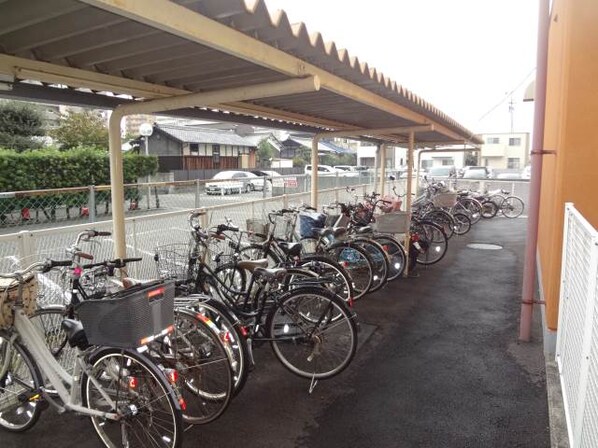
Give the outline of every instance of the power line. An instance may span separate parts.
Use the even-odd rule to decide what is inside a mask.
[[[502,99],[494,106],[480,117],[478,121],[482,120],[491,113],[495,110],[501,105],[508,99],[510,98],[513,93],[517,90],[527,81],[529,77],[536,69],[535,67],[528,72],[521,82],[517,84],[517,86],[510,91],[506,93]]]

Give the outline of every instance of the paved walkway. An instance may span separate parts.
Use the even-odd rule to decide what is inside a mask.
[[[549,446],[548,415],[541,341],[521,345],[517,343],[520,290],[526,219],[498,219],[478,224],[469,235],[450,242],[449,254],[438,265],[422,270],[419,278],[399,281],[355,305],[363,326],[361,345],[354,364],[337,378],[318,384],[313,394],[307,395],[309,383],[292,375],[272,358],[268,345],[256,350],[257,366],[244,390],[232,403],[223,417],[210,425],[191,429],[186,435],[185,447],[240,447],[246,448],[325,447],[366,447],[371,448],[402,447],[518,447],[543,448]],[[59,447],[99,447],[88,419],[71,416],[58,416],[49,409],[34,429],[22,435],[0,433],[0,446],[7,448],[30,446]],[[466,248],[467,242],[493,242],[503,246],[503,250],[485,251]]]

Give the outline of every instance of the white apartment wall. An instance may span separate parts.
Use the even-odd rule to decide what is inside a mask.
[[[485,142],[482,146],[481,153],[481,164],[496,169],[509,169],[509,159],[519,159],[519,167],[510,169],[523,169],[529,162],[529,133],[490,133],[481,135]],[[516,139],[521,139],[518,145],[510,145],[510,139]],[[492,139],[498,139],[497,143],[493,142]]]
[[[451,163],[447,163],[447,165],[454,165],[458,169],[464,166],[465,156],[465,152],[443,152],[439,151],[438,153],[432,153],[430,152],[422,153],[421,158],[421,165],[424,166],[427,164],[424,162],[431,162],[431,167],[442,166],[444,160],[448,159],[452,159]],[[415,158],[417,162],[417,151],[416,153]]]

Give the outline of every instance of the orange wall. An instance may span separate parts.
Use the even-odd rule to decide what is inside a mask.
[[[543,162],[542,191],[538,245],[543,292],[546,303],[546,316],[548,328],[557,328],[564,208],[564,202],[573,202],[577,208],[594,226],[598,228],[598,0],[554,0],[549,39],[546,117],[544,140],[544,149],[556,151],[556,155],[544,155]]]

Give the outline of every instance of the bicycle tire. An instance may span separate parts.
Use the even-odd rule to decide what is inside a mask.
[[[162,351],[167,353],[167,357],[156,356],[155,361],[161,363],[166,360],[166,366],[177,370],[179,377],[177,385],[180,394],[186,402],[186,408],[183,413],[184,422],[196,425],[212,422],[222,415],[229,405],[232,394],[234,381],[230,360],[232,356],[228,351],[232,351],[219,329],[207,318],[203,315],[179,308],[174,310],[175,320],[175,331],[169,336],[167,344],[166,339],[159,344]]]
[[[455,234],[461,236],[467,234],[470,230],[472,225],[470,219],[466,214],[462,213],[456,213],[452,216],[455,222]]]
[[[277,299],[277,304],[269,313],[266,320],[266,326],[274,354],[283,366],[298,376],[314,380],[327,379],[339,374],[348,366],[354,357],[357,346],[357,331],[355,316],[341,299],[328,291],[320,288],[300,288],[284,294]],[[319,364],[326,349],[334,350],[333,340],[335,334],[339,334],[344,333],[335,340],[339,347],[338,353],[333,356],[329,364]],[[327,319],[327,315],[334,316]],[[322,336],[326,331],[326,337]]]
[[[513,196],[507,196],[503,202],[501,206],[501,211],[504,216],[508,218],[513,219],[519,217],[523,212],[525,207],[523,201],[519,197]]]
[[[367,251],[357,245],[347,242],[336,242],[324,248],[325,253],[335,261],[337,261],[342,267],[346,269],[352,281],[352,285],[354,292],[354,301],[362,298],[369,290],[373,281],[373,262]],[[358,260],[354,259],[358,257],[355,253],[359,254]]]
[[[495,202],[494,202],[490,200],[485,200],[482,204],[482,218],[486,219],[490,219],[495,217],[497,215],[498,211],[498,207]]]
[[[382,246],[386,253],[389,260],[390,271],[389,272],[388,281],[394,280],[400,277],[404,271],[406,263],[406,253],[401,243],[393,237],[389,235],[375,234],[371,237]]]
[[[21,399],[20,396],[35,395],[39,396],[39,391],[43,384],[42,376],[32,356],[24,345],[15,340],[11,342],[0,334],[0,368],[4,368],[0,372],[0,428],[9,432],[17,433],[26,431],[36,424],[42,412],[42,408],[39,404],[39,399]],[[21,385],[22,389],[14,390]],[[29,377],[24,377],[27,372]],[[33,386],[27,387],[27,383]]]
[[[223,303],[208,296],[203,296],[201,300],[192,309],[208,318],[218,326],[221,330],[229,333],[230,342],[233,352],[234,359],[232,363],[234,384],[233,387],[233,396],[235,396],[242,390],[246,383],[250,371],[253,366],[253,361],[241,323],[232,310]]]
[[[433,222],[441,226],[447,237],[449,240],[455,233],[455,224],[453,216],[449,213],[443,210],[437,209],[439,210],[433,210],[424,214],[422,218],[424,220]]]
[[[435,224],[430,222],[421,221],[414,226],[419,235],[419,244],[423,249],[417,257],[417,263],[423,265],[430,265],[435,264],[444,258],[448,249],[448,240],[440,227]]]
[[[353,238],[351,241],[363,247],[371,257],[373,263],[374,273],[372,284],[367,292],[375,292],[385,286],[388,280],[389,262],[385,252],[381,245],[371,238]]]
[[[354,295],[351,278],[345,269],[337,262],[323,255],[309,255],[301,258],[299,265],[311,270],[316,273],[321,277],[333,276],[334,281],[333,285],[329,285],[328,288],[341,297],[344,301],[348,302],[352,300]]]
[[[124,444],[122,439],[134,430],[130,420],[144,417],[148,411],[147,403],[152,402],[151,417],[144,422],[137,422],[136,428],[146,432],[153,429],[152,417],[155,409],[160,411],[160,427],[166,433],[156,436],[167,448],[176,448],[181,446],[183,434],[183,421],[180,402],[173,388],[167,381],[163,373],[149,357],[132,350],[102,347],[89,356],[89,370],[81,375],[81,397],[83,406],[106,412],[114,412],[110,404],[101,395],[97,405],[104,405],[99,408],[89,401],[95,399],[92,387],[97,387],[88,375],[93,374],[97,383],[114,380],[112,387],[118,387],[116,394],[119,400],[124,399],[124,392],[134,389],[135,393],[130,393],[133,399],[141,400],[145,398],[142,389],[149,394],[154,390],[158,392],[158,398],[151,398],[141,405],[141,401],[136,404],[131,403],[118,410],[124,415],[118,422],[95,416],[89,417],[100,440],[108,447]],[[130,448],[151,446],[154,436],[139,437],[131,442],[139,443],[128,444]],[[101,387],[106,394],[114,390]],[[129,415],[125,416],[122,409],[126,409]]]

